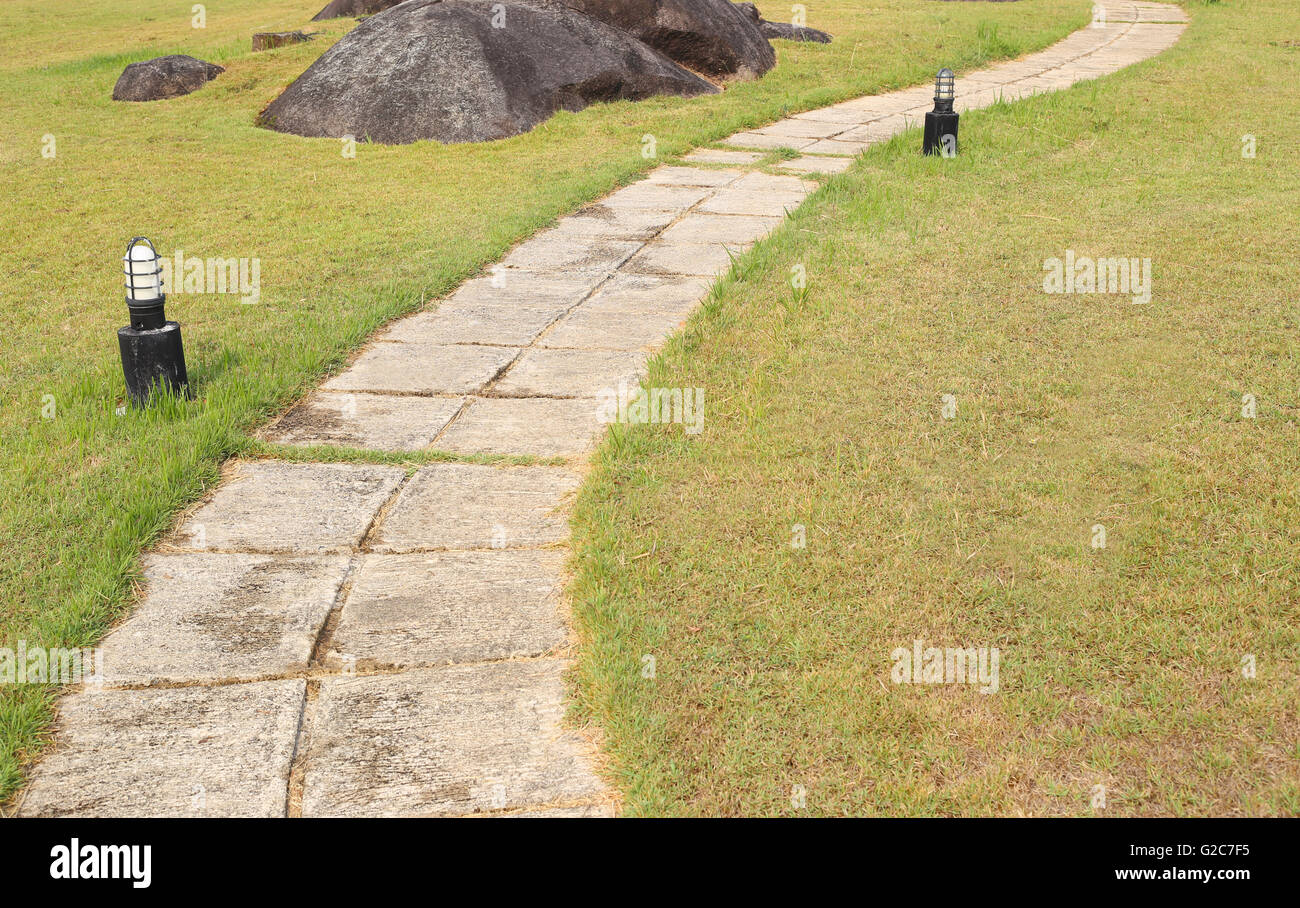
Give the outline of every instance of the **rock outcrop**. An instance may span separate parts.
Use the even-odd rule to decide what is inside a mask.
[[[639,99],[660,94],[687,96],[716,92],[717,88],[623,31],[559,5],[536,5],[507,0],[409,0],[365,20],[326,52],[261,113],[259,124],[275,130],[305,136],[352,137],[396,145],[429,139],[450,143],[498,139],[525,132],[560,110],[577,111],[592,103]]]
[[[405,0],[330,0],[332,1],[313,17],[312,21],[321,21],[335,18],[368,16],[381,12],[399,4]]]
[[[113,100],[139,102],[158,100],[181,96],[193,92],[224,71],[223,67],[185,55],[170,55],[146,61],[129,64],[116,82],[112,95]]]
[[[788,23],[773,22],[763,19],[754,2],[736,4],[751,21],[758,25],[760,31],[766,38],[819,43],[830,43],[833,39],[829,33],[820,30]]]
[[[775,53],[754,22],[729,0],[559,0],[566,6],[629,32],[683,66],[714,79],[755,79],[775,66]]]

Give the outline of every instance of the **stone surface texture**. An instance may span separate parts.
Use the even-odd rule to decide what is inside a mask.
[[[717,88],[624,31],[556,4],[535,6],[511,0],[408,0],[365,20],[331,47],[262,112],[258,121],[268,128],[297,135],[340,138],[349,135],[386,145],[428,140],[452,143],[498,139],[526,132],[560,110],[578,111],[590,103],[638,99],[661,94],[688,96],[715,92]]]
[[[712,78],[756,79],[776,64],[775,53],[757,25],[737,6],[728,0],[559,0],[565,5],[632,34],[683,66]]]
[[[117,101],[140,102],[159,100],[181,96],[195,91],[224,71],[223,67],[203,61],[187,55],[170,55],[146,61],[129,64],[117,80],[111,98]]]

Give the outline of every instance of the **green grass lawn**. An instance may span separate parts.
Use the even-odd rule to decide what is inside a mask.
[[[255,115],[354,22],[307,23],[325,0],[236,0],[208,5],[205,29],[192,28],[190,5],[152,0],[3,0],[0,4],[0,66],[4,116],[0,126],[1,237],[0,298],[6,329],[0,336],[0,540],[0,641],[60,646],[92,645],[129,606],[138,553],[167,529],[174,514],[213,482],[222,459],[250,448],[248,431],[313,385],[381,324],[445,292],[530,233],[654,165],[641,156],[643,135],[655,135],[660,160],[796,110],[927,80],[944,62],[960,69],[1042,47],[1088,21],[1088,0],[1029,0],[1013,5],[902,0],[820,0],[809,5],[809,22],[839,36],[829,47],[780,43],[778,68],[765,78],[713,97],[614,104],[558,116],[523,137],[482,145],[361,146],[354,160],[343,157],[339,141],[282,135],[253,127]],[[169,299],[168,314],[182,322],[196,401],[116,416],[124,394],[114,331],[126,321],[119,267],[124,243],[136,233],[148,234],[165,254],[261,259],[261,303],[243,306],[235,296],[179,295]],[[179,51],[225,65],[221,77],[190,96],[151,104],[115,104],[109,94],[126,63]],[[0,688],[0,798],[13,793],[49,722],[53,688]],[[312,43],[254,55],[248,49],[252,31],[297,28],[322,32]],[[54,136],[54,158],[42,156],[46,135]]]
[[[704,432],[692,437],[676,426],[616,426],[584,490],[576,520],[575,612],[584,646],[573,680],[583,713],[604,730],[610,773],[631,815],[1047,815],[1300,814],[1300,247],[1295,83],[1300,80],[1300,25],[1286,0],[1185,4],[1193,22],[1178,45],[1157,58],[1068,91],[962,116],[960,158],[922,159],[916,130],[864,155],[751,254],[654,364],[648,386],[705,388]],[[1116,295],[1045,295],[1043,262],[1066,254],[1151,258],[1155,293],[1147,306]],[[893,649],[926,646],[999,648],[999,692],[985,695],[965,684],[893,684]],[[807,268],[807,290],[791,287],[793,266]],[[806,526],[806,549],[792,548],[794,524]],[[1106,547],[1093,549],[1093,525],[1106,527]],[[1246,134],[1256,136],[1257,157],[1242,158]],[[1255,397],[1257,418],[1242,417],[1245,394]],[[1094,786],[1105,786],[1105,809],[1092,807]],[[957,402],[955,419],[942,416],[945,394]],[[654,656],[654,679],[643,678],[643,656]]]

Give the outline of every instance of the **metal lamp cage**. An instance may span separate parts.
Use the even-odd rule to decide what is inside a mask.
[[[952,111],[955,97],[955,77],[952,70],[946,67],[937,72],[935,83],[935,111]]]
[[[161,328],[165,323],[164,307],[165,295],[162,291],[162,274],[161,261],[151,241],[144,236],[136,236],[129,241],[123,258],[126,294],[126,300],[131,318],[131,326],[139,330]],[[132,250],[141,243],[147,245],[151,255],[151,260],[133,259]],[[139,299],[141,294],[150,291],[156,294],[152,299]]]

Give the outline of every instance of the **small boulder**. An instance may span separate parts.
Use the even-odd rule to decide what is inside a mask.
[[[313,36],[301,31],[277,32],[254,33],[252,37],[252,51],[257,52],[272,49],[288,45],[310,41]]]
[[[113,100],[139,102],[150,101],[177,97],[193,92],[224,71],[223,67],[185,55],[170,55],[146,61],[129,64],[116,82],[112,95]]]
[[[775,53],[756,25],[731,0],[559,0],[566,6],[629,32],[683,66],[714,79],[756,79],[776,65]]]
[[[772,22],[761,18],[761,14],[753,2],[736,4],[744,13],[748,19],[758,25],[760,31],[766,38],[819,43],[831,43],[833,39],[829,33],[820,30],[787,23]]]
[[[397,5],[405,0],[333,0],[313,17],[312,21],[321,21],[335,18],[368,16],[378,13]]]
[[[561,6],[536,6],[508,0],[409,0],[362,22],[327,51],[262,112],[258,124],[278,131],[305,136],[341,138],[346,135],[390,145],[431,139],[449,143],[492,140],[524,133],[560,110],[578,111],[592,103],[639,99],[660,94],[688,96],[717,92],[716,87],[620,30]]]

